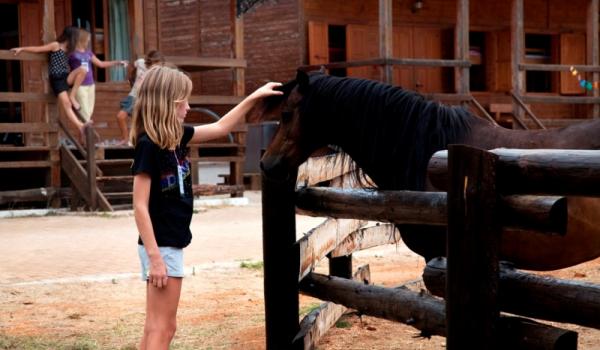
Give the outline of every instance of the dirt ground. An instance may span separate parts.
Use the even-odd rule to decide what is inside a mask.
[[[145,284],[139,280],[135,224],[129,211],[113,215],[59,215],[39,217],[0,219],[0,349],[135,349],[143,326]],[[199,208],[192,222],[193,242],[185,251],[186,272],[178,316],[178,330],[172,349],[264,349],[264,326],[260,197],[258,193],[246,192],[250,202],[247,206]],[[422,339],[415,328],[366,316],[360,318],[350,312],[319,342],[318,349],[445,349],[445,338]],[[369,263],[374,284],[393,286],[419,279],[424,265],[424,261],[400,244],[376,248],[355,254],[355,266]],[[591,262],[551,273],[556,277],[600,283],[600,258]],[[579,332],[579,349],[600,349],[600,331],[571,325],[555,324]],[[298,216],[297,229],[300,235],[323,219]],[[305,314],[321,302],[301,295],[301,313]],[[325,265],[317,269],[325,272]]]

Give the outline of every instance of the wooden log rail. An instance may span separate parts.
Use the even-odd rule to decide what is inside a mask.
[[[360,60],[341,62],[322,64],[324,65],[307,65],[299,67],[300,70],[307,71],[319,70],[322,66],[326,69],[333,69],[346,68],[370,66],[417,66],[440,67],[470,67],[472,63],[468,60],[438,59],[400,58],[375,58],[377,59]]]
[[[334,188],[307,187],[298,190],[296,204],[298,213],[313,216],[326,216],[340,219],[349,218],[401,224],[411,224],[441,226],[447,226],[448,216],[447,194],[443,192],[389,191],[355,190],[346,190]],[[511,196],[507,196],[501,203],[502,220],[510,226],[555,234],[564,234],[567,226],[567,207],[565,197]]]
[[[565,323],[570,323],[600,329],[600,285],[589,283],[565,280],[525,273],[511,268],[510,265],[502,265],[500,269],[499,296],[499,305],[502,311],[539,319]],[[437,258],[428,262],[423,274],[423,279],[428,290],[433,294],[440,297],[445,297],[446,291],[446,258]]]
[[[498,169],[497,168],[499,190],[504,193],[518,193],[541,194],[547,195],[600,196],[600,151],[594,150],[550,150],[538,149],[534,150],[504,149],[496,149],[489,151],[499,156]],[[447,159],[448,151],[439,151],[434,154],[429,163],[428,171],[429,179],[436,188],[443,190],[447,187],[448,182]]]
[[[420,330],[422,336],[429,336],[434,335],[447,336],[446,325],[446,314],[444,302],[425,293],[417,293],[404,288],[388,288],[372,285],[365,285],[359,282],[337,277],[311,273],[300,283],[300,289],[303,294],[340,304],[358,311],[363,314],[403,323]],[[518,318],[502,316],[498,323],[499,343],[498,349],[577,349],[577,333],[571,331]]]

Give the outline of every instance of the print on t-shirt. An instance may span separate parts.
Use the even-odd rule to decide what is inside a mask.
[[[191,195],[190,191],[191,187],[191,171],[190,162],[187,157],[187,152],[182,152],[179,148],[175,151],[177,155],[176,157],[174,152],[162,152],[161,163],[160,167],[161,171],[160,178],[160,183],[161,191],[165,197],[177,198],[180,197],[190,197]],[[184,193],[185,194],[181,195],[178,180],[178,175],[177,166],[179,166],[181,170],[184,183],[183,185]]]

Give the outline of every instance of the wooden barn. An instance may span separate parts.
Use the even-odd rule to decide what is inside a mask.
[[[110,146],[110,141],[118,137],[116,118],[120,100],[130,89],[121,72],[97,70],[95,128],[107,146],[93,151],[98,175],[95,182],[81,155],[88,151],[60,146],[63,133],[55,102],[48,90],[44,55],[22,55],[16,58],[7,50],[13,46],[39,45],[52,39],[65,25],[74,24],[91,29],[94,52],[103,59],[133,59],[153,49],[159,49],[173,62],[191,73],[195,86],[192,101],[197,110],[190,118],[191,123],[209,121],[211,112],[221,114],[241,99],[244,94],[268,80],[285,81],[293,78],[297,68],[310,69],[325,65],[330,74],[376,79],[421,92],[429,98],[467,105],[477,114],[507,127],[520,128],[558,127],[584,119],[598,117],[600,96],[596,82],[600,81],[599,24],[599,0],[509,0],[278,0],[246,1],[242,3],[259,3],[242,16],[236,17],[236,1],[200,0],[0,0],[0,55],[2,79],[0,89],[0,165],[2,176],[0,206],[9,206],[18,198],[33,198],[58,206],[61,196],[79,195],[89,202],[97,194],[102,202],[120,198],[127,202],[127,192],[112,192],[109,181],[121,182],[121,188],[127,188],[126,170],[130,162],[131,150]],[[262,132],[249,133],[243,128],[229,139],[194,150],[193,157],[199,160],[211,159],[231,162],[230,184],[238,187],[242,184],[243,161],[252,155],[246,153],[246,143],[264,143]],[[68,163],[65,157],[69,149],[74,162]],[[581,86],[581,80],[589,81],[591,89]],[[570,66],[575,66],[579,74],[571,75]]]

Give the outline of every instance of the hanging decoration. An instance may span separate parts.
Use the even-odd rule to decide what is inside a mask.
[[[573,65],[569,69],[572,75],[578,79],[579,83],[580,86],[584,89],[590,91],[593,89],[598,89],[599,87],[599,82],[595,81],[595,82],[588,81],[582,78],[581,74],[577,71]]]

